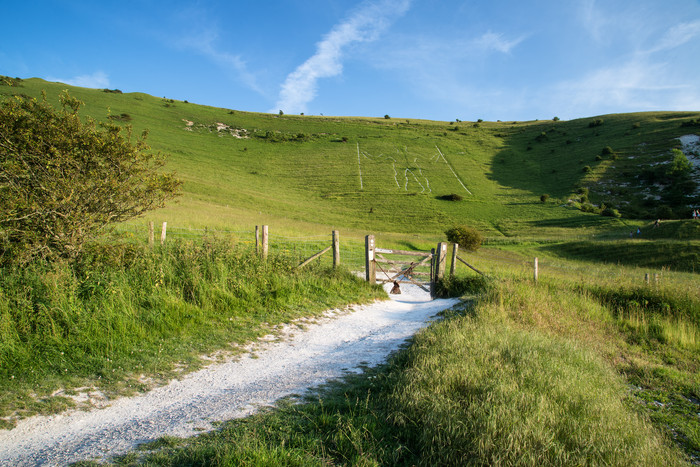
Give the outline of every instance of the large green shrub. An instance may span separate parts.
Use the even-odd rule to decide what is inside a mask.
[[[45,100],[12,97],[0,102],[0,221],[0,262],[23,262],[35,257],[56,258],[74,258],[79,255],[85,243],[96,235],[105,225],[124,221],[164,205],[165,201],[176,196],[180,183],[173,174],[163,173],[164,156],[150,152],[145,142],[146,132],[133,144],[130,131],[112,123],[97,124],[93,121],[82,122],[77,112],[82,103],[66,93],[60,96],[62,110],[56,110]]]
[[[483,236],[479,231],[471,227],[464,225],[460,226],[455,226],[445,231],[446,236],[448,241],[459,244],[461,248],[470,251],[477,251],[483,242]]]

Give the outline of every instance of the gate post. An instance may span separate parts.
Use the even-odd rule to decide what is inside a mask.
[[[443,277],[445,272],[446,266],[446,261],[447,243],[439,242],[437,246],[436,253],[435,280],[436,282]]]
[[[340,264],[340,259],[339,236],[339,230],[334,230],[332,234],[333,254],[333,269],[338,268]]]
[[[374,260],[375,258],[375,240],[374,235],[367,235],[365,239],[366,252],[365,256],[366,276],[366,280],[371,284],[376,284],[376,264]]]
[[[430,291],[431,299],[435,297],[435,285],[436,281],[435,277],[436,265],[436,251],[434,247],[431,251],[431,255],[430,276]]]

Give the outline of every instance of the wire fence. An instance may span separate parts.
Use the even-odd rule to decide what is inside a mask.
[[[602,264],[593,269],[587,264],[549,258],[539,259],[535,273],[535,258],[524,258],[509,255],[498,249],[482,249],[477,253],[460,251],[460,257],[487,275],[496,276],[507,274],[533,278],[536,273],[541,278],[556,276],[602,281],[644,281],[653,284],[661,280],[673,280],[669,271],[664,269],[620,267],[612,264],[606,265]],[[209,237],[230,241],[232,245],[242,245],[253,251],[262,248],[262,231],[254,226],[236,229],[183,228],[168,225],[163,236],[163,227],[159,226],[150,231],[148,225],[131,224],[118,226],[115,230],[126,238],[139,242],[150,242],[157,243],[171,239],[196,240]],[[273,229],[268,235],[268,254],[288,257],[300,262],[316,254],[332,245],[332,231],[325,234],[294,236],[277,235]],[[364,239],[349,237],[343,237],[341,232],[339,244],[339,263],[352,271],[365,272],[365,246]],[[393,266],[389,264],[382,264],[377,276],[383,278],[391,269],[400,270],[402,266]],[[326,266],[333,266],[333,256],[330,252],[315,260]],[[474,273],[466,266],[458,261],[455,267],[457,275]],[[429,271],[429,264],[416,268],[416,273]],[[394,256],[397,261],[414,261],[414,258]],[[451,269],[451,255],[448,251],[446,268]],[[503,245],[503,240],[484,243],[492,245]],[[514,241],[522,239],[508,239]]]
[[[115,230],[134,241],[146,243],[150,241],[154,243],[165,242],[173,239],[194,240],[209,238],[216,238],[221,240],[230,241],[232,245],[246,246],[252,250],[257,248],[261,252],[263,239],[262,229],[254,226],[237,229],[208,229],[175,227],[165,224],[165,235],[163,226],[154,226],[151,232],[149,225],[140,225],[132,224],[119,226]],[[300,261],[310,257],[332,245],[333,235],[331,231],[326,234],[295,236],[277,235],[273,229],[267,236],[268,254],[288,257]],[[353,270],[364,270],[364,241],[359,238],[341,238],[339,244],[340,264]],[[331,266],[333,261],[332,254],[328,253],[321,256],[317,261],[326,266]]]

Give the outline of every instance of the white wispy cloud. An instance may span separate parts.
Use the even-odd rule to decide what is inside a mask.
[[[698,103],[698,92],[696,86],[677,78],[670,66],[664,63],[653,63],[642,58],[636,58],[617,66],[611,66],[591,71],[580,79],[561,83],[555,87],[550,97],[557,102],[566,103],[568,109],[561,109],[560,113],[575,112],[582,115],[604,112],[625,112],[651,110],[681,110]]]
[[[337,25],[317,44],[316,53],[288,75],[281,87],[280,93],[275,107],[271,112],[279,110],[292,113],[305,112],[308,104],[316,97],[318,79],[341,75],[343,68],[342,60],[345,48],[354,42],[367,42],[376,40],[385,29],[397,18],[404,14],[410,6],[410,0],[381,0],[379,1],[366,1],[346,20]]]
[[[496,33],[489,31],[474,41],[474,44],[484,50],[493,50],[504,53],[508,53],[525,39],[525,35],[516,39],[510,40],[506,39],[502,33]]]
[[[700,34],[700,20],[678,24],[669,29],[657,44],[648,52],[657,52],[674,48],[681,46]]]
[[[110,84],[108,76],[104,71],[97,71],[88,75],[81,75],[67,79],[52,77],[47,77],[45,80],[55,82],[60,82],[74,86],[90,88],[108,88]]]
[[[257,81],[255,74],[249,71],[245,62],[240,55],[233,54],[220,50],[216,45],[218,38],[218,34],[215,27],[208,25],[207,28],[195,33],[186,36],[178,41],[179,46],[190,49],[211,60],[220,67],[236,76],[245,86],[263,95],[264,93]]]

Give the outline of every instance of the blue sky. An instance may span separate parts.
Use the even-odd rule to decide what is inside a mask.
[[[93,1],[23,0],[4,4],[0,32],[0,74],[25,78],[36,77],[88,87],[118,89],[239,110],[334,115],[381,116],[443,120],[523,120],[588,117],[610,113],[655,110],[700,110],[700,2],[696,0],[489,0],[380,0],[156,1]]]

